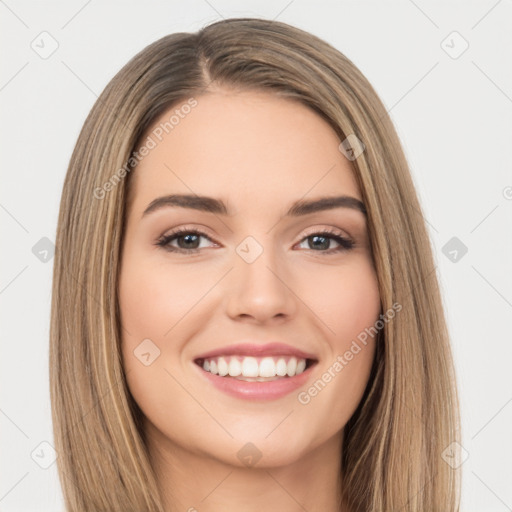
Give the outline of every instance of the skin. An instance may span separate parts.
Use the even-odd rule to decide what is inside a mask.
[[[340,141],[333,129],[318,115],[300,103],[263,92],[241,92],[221,89],[196,98],[199,104],[143,158],[132,176],[132,196],[127,213],[119,288],[121,320],[123,326],[122,355],[130,391],[144,414],[147,444],[167,510],[200,511],[236,510],[250,512],[268,509],[311,512],[338,509],[342,429],[359,404],[368,380],[375,349],[373,337],[308,404],[299,403],[298,392],[306,390],[346,352],[359,334],[379,319],[380,301],[377,278],[372,261],[365,215],[353,208],[336,208],[294,218],[283,216],[294,201],[342,194],[362,199],[350,162],[338,149]],[[275,339],[315,354],[318,360],[306,386],[277,400],[249,401],[230,396],[209,385],[192,360],[202,353],[247,339],[261,344]],[[173,193],[196,194],[222,199],[232,211],[231,217],[172,206],[141,216],[153,199]],[[206,232],[196,253],[172,253],[157,245],[159,238],[182,226]],[[311,235],[330,229],[354,242],[352,249],[334,252],[340,245],[330,237],[316,250]],[[262,246],[263,253],[250,265],[235,250],[250,235]],[[160,349],[160,355],[147,367],[133,353],[144,339],[149,339]],[[248,466],[236,455],[246,443],[252,443],[262,455],[256,464]],[[183,235],[170,244],[187,252]],[[176,105],[153,124],[168,120]]]

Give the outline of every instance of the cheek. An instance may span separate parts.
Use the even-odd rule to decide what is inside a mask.
[[[327,271],[315,274],[313,281],[315,286],[309,285],[307,293],[307,304],[324,325],[326,337],[330,342],[331,348],[338,350],[346,350],[352,339],[356,337],[368,327],[374,324],[378,318],[381,309],[379,288],[376,274],[369,257],[355,260],[349,265],[341,266],[334,271],[332,267]]]
[[[153,262],[149,257],[138,257],[134,252],[123,265],[120,277],[119,298],[122,325],[130,335],[127,339],[141,336],[162,340],[168,340],[169,332],[185,318],[192,306],[198,302],[211,286],[211,277],[193,276],[178,265],[174,267]]]
[[[154,380],[159,371],[163,371],[163,361],[167,355],[165,351],[165,333],[171,329],[178,320],[183,303],[174,291],[181,285],[176,279],[172,280],[156,266],[151,265],[150,259],[133,248],[126,250],[119,279],[119,304],[122,329],[122,353],[124,366],[128,374],[128,380],[132,385],[132,393],[142,396],[140,402],[144,403],[144,390],[159,387]]]
[[[317,379],[298,396],[298,401],[328,430],[334,432],[347,422],[361,400],[368,381],[375,352],[376,335],[373,329],[379,318],[381,307],[378,280],[369,256],[345,267],[341,265],[337,271],[315,276],[315,292],[310,292],[308,304],[322,322],[325,344],[324,357],[317,372]]]
[[[169,339],[180,340],[179,330],[185,322],[179,323],[185,316],[191,305],[197,302],[197,294],[182,270],[165,268],[151,260],[149,256],[134,248],[126,250],[119,278],[119,303],[122,332],[121,352],[129,390],[147,418],[161,418],[163,411],[168,411],[170,406],[169,397],[178,387],[167,370],[171,369],[171,373],[175,374],[175,362],[180,349],[177,343],[169,347]],[[178,401],[180,411],[185,412],[193,405],[190,400]],[[179,375],[179,381],[183,383],[183,378]]]

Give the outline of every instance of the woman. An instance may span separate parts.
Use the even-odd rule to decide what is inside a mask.
[[[287,24],[259,19],[230,19],[210,25],[195,34],[172,34],[157,41],[135,56],[110,82],[89,114],[72,156],[62,194],[55,256],[50,359],[52,410],[60,477],[68,510],[150,511],[278,509],[282,510],[405,511],[458,511],[458,475],[443,455],[459,438],[457,398],[448,336],[425,223],[400,143],[385,109],[367,80],[345,56],[323,41]]]

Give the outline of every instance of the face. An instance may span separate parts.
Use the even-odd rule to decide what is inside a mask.
[[[368,336],[363,344],[361,334],[378,320],[381,305],[370,249],[365,215],[356,206],[362,198],[349,161],[338,148],[341,141],[329,125],[314,112],[297,102],[262,92],[218,91],[197,97],[194,108],[181,108],[178,122],[162,131],[162,126],[180,106],[174,107],[155,122],[139,164],[133,172],[132,196],[127,213],[119,288],[120,313],[123,328],[122,355],[130,392],[145,415],[145,428],[150,444],[162,453],[186,453],[239,466],[258,458],[258,467],[273,467],[297,461],[342,436],[343,428],[362,398],[374,356],[375,340]],[[330,207],[315,200],[348,196]]]

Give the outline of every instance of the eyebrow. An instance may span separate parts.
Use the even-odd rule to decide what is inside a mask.
[[[223,201],[215,198],[204,196],[180,194],[173,194],[154,199],[143,212],[142,217],[163,208],[172,207],[176,207],[187,208],[222,215],[231,215],[228,209]],[[328,197],[312,200],[299,200],[293,203],[285,215],[285,216],[298,217],[321,211],[337,208],[350,208],[361,212],[366,216],[367,212],[363,202],[353,196],[341,195],[343,196]]]

